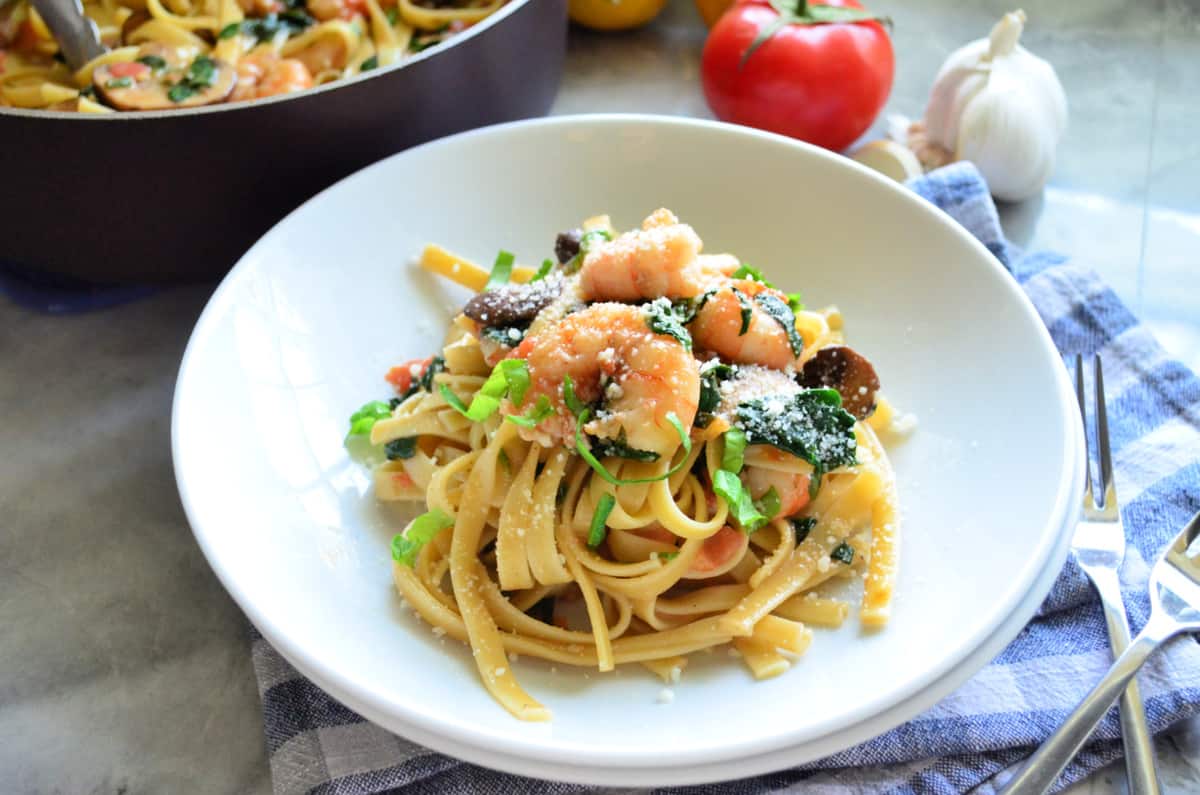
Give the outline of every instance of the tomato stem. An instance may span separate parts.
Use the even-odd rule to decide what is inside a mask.
[[[779,16],[761,28],[758,34],[743,54],[739,62],[739,70],[758,48],[787,25],[813,25],[868,22],[877,22],[888,28],[893,27],[890,17],[876,15],[864,9],[817,4],[809,6],[808,0],[769,0],[769,4]]]

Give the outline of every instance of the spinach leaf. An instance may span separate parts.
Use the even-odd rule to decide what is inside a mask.
[[[629,447],[623,436],[618,439],[613,439],[589,437],[590,446],[594,454],[599,458],[610,457],[621,458],[644,462],[652,462],[658,460],[659,454],[652,451],[641,450]]]
[[[387,460],[410,459],[416,454],[417,437],[402,437],[386,443],[384,450]]]
[[[789,306],[776,296],[766,293],[756,295],[755,299],[761,308],[782,327],[786,335],[793,354],[798,357],[803,349],[803,340],[797,331],[795,314]]]
[[[768,396],[739,403],[737,410],[738,425],[745,431],[748,444],[767,444],[809,462],[818,474],[838,467],[856,463],[856,438],[854,432],[855,418],[841,407],[841,397],[834,389],[809,389],[788,397]]]
[[[817,523],[816,517],[799,517],[788,520],[794,530],[795,536],[795,543],[798,545],[804,541],[815,527]]]
[[[731,288],[737,299],[741,308],[741,327],[738,333],[739,336],[745,335],[749,329],[753,313],[752,305],[748,297],[742,292],[735,288]]]
[[[734,376],[734,368],[715,360],[700,367],[701,385],[698,406],[698,412],[702,415],[709,414],[717,408],[721,401],[720,384]]]
[[[652,332],[672,337],[681,343],[688,352],[692,349],[692,337],[684,325],[686,315],[690,307],[682,305],[683,316],[677,310],[677,305],[670,302],[665,298],[660,298],[647,305],[646,323]]]
[[[854,548],[844,541],[831,551],[830,558],[841,562],[848,565],[853,561],[854,555]]]

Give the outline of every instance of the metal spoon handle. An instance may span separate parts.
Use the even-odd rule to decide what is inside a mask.
[[[1156,621],[1153,615],[1150,622],[1115,662],[1104,677],[1084,699],[1076,709],[1001,790],[1001,795],[1041,795],[1049,790],[1067,764],[1078,752],[1097,725],[1149,656],[1163,641],[1180,629],[1169,621]]]
[[[32,4],[55,37],[63,55],[72,70],[77,70],[93,59],[103,54],[107,51],[100,41],[99,32],[95,23],[85,15],[80,0],[31,0]]]

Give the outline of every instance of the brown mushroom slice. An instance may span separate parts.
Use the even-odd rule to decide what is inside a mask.
[[[97,67],[93,74],[93,83],[98,94],[109,105],[123,111],[141,111],[186,108],[222,102],[230,96],[237,82],[236,69],[225,62],[202,55],[188,63],[174,56],[170,48],[147,47],[136,61],[107,64]]]
[[[797,378],[801,385],[812,388],[826,387],[836,389],[841,395],[843,406],[846,410],[860,420],[870,416],[875,407],[875,395],[881,385],[871,362],[848,346],[834,346],[824,347],[805,363]]]
[[[526,284],[509,284],[476,294],[464,307],[463,314],[485,327],[509,327],[532,321],[540,311],[553,302],[563,290],[563,281],[556,273],[547,278]]]

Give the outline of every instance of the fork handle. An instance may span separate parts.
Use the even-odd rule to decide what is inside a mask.
[[[1063,723],[1001,790],[1001,795],[1041,795],[1050,789],[1064,768],[1082,747],[1094,729],[1152,652],[1167,639],[1179,631],[1179,626],[1169,619],[1162,618],[1156,613],[1101,680]]]
[[[1130,795],[1161,795],[1154,760],[1154,752],[1139,686],[1135,675],[1130,681],[1120,698],[1119,710],[1125,756],[1126,772]],[[1101,594],[1111,647],[1114,657],[1119,657],[1130,644],[1130,634],[1126,612],[1120,596],[1119,582],[1114,572],[1112,576],[1112,588],[1096,588]],[[1102,598],[1107,593],[1113,598]]]

